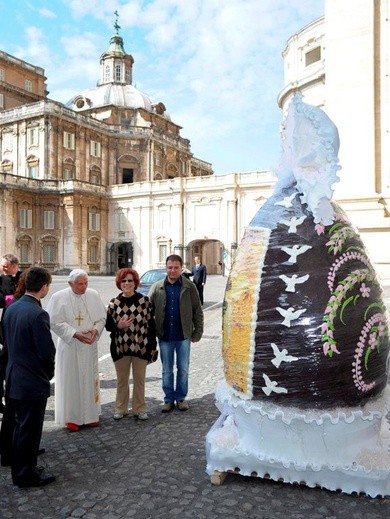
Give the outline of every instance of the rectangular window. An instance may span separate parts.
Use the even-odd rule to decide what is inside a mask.
[[[12,151],[13,147],[13,136],[12,132],[6,132],[8,133],[3,133],[3,152],[6,151]]]
[[[100,183],[100,179],[99,175],[95,173],[91,173],[90,178],[90,182],[93,184],[99,185]]]
[[[66,149],[75,149],[75,135],[72,133],[64,131],[63,138],[63,144]]]
[[[117,230],[120,232],[125,232],[126,230],[126,218],[125,214],[121,212],[122,213],[117,213]]]
[[[36,165],[29,165],[28,168],[28,178],[37,179],[38,177],[38,166]]]
[[[23,263],[29,263],[29,247],[28,243],[21,243],[20,246],[20,262]]]
[[[44,229],[54,229],[55,227],[55,214],[54,210],[45,210],[43,214],[44,218]]]
[[[5,75],[4,70],[3,68],[0,68],[0,81],[4,81],[4,79]]]
[[[37,127],[33,127],[35,128],[28,128],[27,131],[27,145],[30,146],[38,146],[39,142],[39,132]]]
[[[69,168],[65,168],[64,171],[63,176],[64,180],[69,180],[73,179],[73,170]]]
[[[167,255],[168,257],[167,250],[167,245],[165,244],[159,244],[159,262],[165,262]]]
[[[110,81],[110,66],[108,65],[106,65],[105,70],[105,81],[106,83]]]
[[[90,212],[89,215],[89,230],[92,231],[100,231],[100,214],[95,212]]]
[[[312,64],[321,60],[321,48],[320,46],[308,51],[305,55],[305,66],[308,66]]]
[[[162,155],[161,151],[156,151],[154,157],[154,159],[155,165],[160,166],[162,165]]]
[[[100,158],[101,156],[101,143],[96,141],[91,140],[90,145],[90,152],[91,156],[97,157]]]
[[[32,228],[32,210],[30,209],[20,209],[20,213],[19,217],[20,221],[19,224],[20,228],[24,228],[28,229]]]
[[[56,261],[56,248],[55,244],[51,243],[47,243],[43,245],[42,251],[43,259],[42,257],[43,263],[55,263]]]
[[[122,183],[133,183],[133,177],[134,173],[133,169],[127,168],[123,168],[122,176],[123,175]]]
[[[89,262],[92,263],[97,263],[98,261],[98,248],[97,244],[90,244],[89,249]]]
[[[115,81],[119,82],[120,80],[121,82],[121,65],[117,64],[116,66],[115,64]]]
[[[32,87],[32,81],[27,79],[25,81],[25,90],[29,91],[27,92],[32,92],[33,88]]]
[[[0,93],[0,108],[4,108],[4,94]]]

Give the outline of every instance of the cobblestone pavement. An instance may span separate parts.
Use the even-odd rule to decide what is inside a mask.
[[[202,341],[192,347],[189,402],[191,407],[187,412],[174,411],[166,415],[160,413],[162,397],[160,361],[148,367],[146,389],[149,421],[137,422],[130,416],[116,423],[112,418],[115,394],[115,373],[108,349],[108,333],[104,333],[99,347],[101,380],[102,412],[100,427],[72,433],[54,424],[53,396],[49,399],[42,442],[47,451],[39,460],[46,468],[47,472],[57,476],[56,483],[41,489],[19,489],[13,486],[8,468],[0,467],[0,518],[35,519],[74,517],[86,519],[155,518],[236,518],[240,517],[266,519],[289,518],[332,519],[336,518],[373,519],[390,517],[390,498],[383,499],[339,493],[229,474],[222,486],[212,486],[206,473],[205,436],[219,414],[213,402],[215,384],[222,379],[221,342],[221,307],[226,279],[219,276],[210,276],[205,292],[205,333]],[[91,278],[90,285],[101,293],[103,301],[107,302],[116,292],[112,277],[106,278]],[[52,291],[65,287],[65,278],[55,278]],[[387,302],[390,302],[390,293],[386,287]]]

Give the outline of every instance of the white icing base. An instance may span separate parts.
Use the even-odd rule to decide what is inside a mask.
[[[278,406],[260,401],[244,400],[236,396],[230,387],[223,381],[216,390],[216,403],[221,412],[221,416],[209,431],[206,438],[207,462],[207,473],[231,471],[238,471],[243,475],[256,475],[263,478],[267,473],[271,479],[292,483],[304,482],[308,487],[321,486],[333,491],[339,489],[347,493],[362,492],[372,497],[390,495],[390,428],[386,418],[388,410],[390,391],[388,386],[380,398],[368,402],[365,406],[317,411]]]

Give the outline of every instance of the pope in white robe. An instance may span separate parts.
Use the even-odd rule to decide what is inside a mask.
[[[54,333],[58,336],[55,367],[55,423],[67,426],[70,431],[77,431],[81,425],[97,426],[101,409],[97,342],[104,328],[106,317],[106,309],[97,291],[88,288],[88,274],[81,269],[75,269],[70,274],[68,279],[69,287],[53,294],[46,309],[50,315],[51,327]]]

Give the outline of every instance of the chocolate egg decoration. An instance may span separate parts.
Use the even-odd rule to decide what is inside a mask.
[[[215,400],[222,414],[206,436],[207,471],[210,475],[230,471],[291,482],[303,482],[309,486],[322,486],[332,490],[340,489],[345,492],[364,492],[371,496],[390,494],[390,472],[389,435],[382,432],[389,406],[388,372],[389,330],[381,287],[359,234],[340,207],[331,201],[334,183],[338,181],[338,156],[339,140],[337,128],[321,109],[303,103],[301,94],[296,94],[290,103],[282,132],[283,151],[274,194],[259,210],[245,232],[228,279],[223,309],[223,356],[225,380],[217,387]]]
[[[387,384],[386,363],[389,351],[388,333],[382,291],[359,235],[340,208],[333,204],[334,222],[330,225],[315,224],[311,214],[295,187],[283,189],[264,204],[245,233],[227,285],[223,318],[223,353],[226,382],[245,397],[299,407],[322,408],[344,405],[355,405],[381,393]]]

